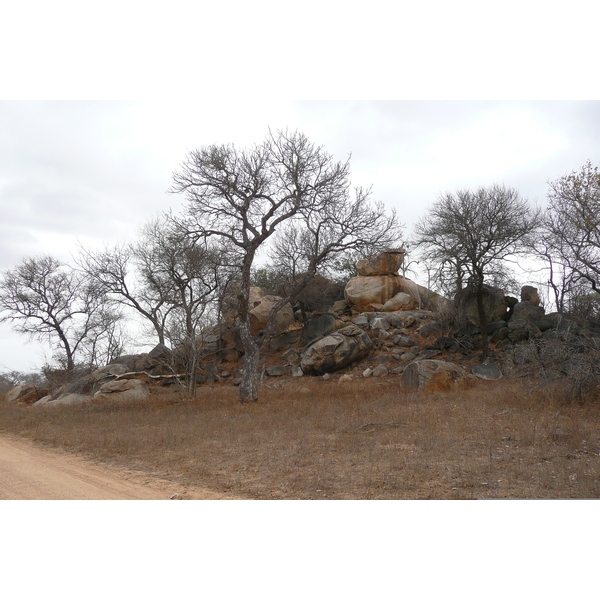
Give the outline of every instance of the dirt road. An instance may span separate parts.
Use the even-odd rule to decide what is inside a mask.
[[[170,499],[174,496],[178,499],[226,499],[226,497],[207,490],[196,488],[187,488],[172,482],[155,478],[125,469],[110,469],[96,466],[84,459],[70,455],[64,452],[42,448],[29,441],[9,436],[0,435],[0,499],[23,500],[71,500],[153,500]]]

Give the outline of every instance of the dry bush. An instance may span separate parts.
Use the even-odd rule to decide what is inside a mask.
[[[92,404],[41,409],[0,404],[0,430],[20,434],[105,461],[142,470],[191,486],[200,486],[251,498],[413,499],[512,498],[597,498],[600,492],[599,405],[566,405],[554,396],[554,389],[522,381],[476,382],[470,389],[447,392],[405,394],[399,390],[398,379],[358,379],[342,385],[333,376],[328,382],[320,378],[266,380],[259,404],[240,405],[235,386],[201,386],[197,399],[190,402],[167,390],[156,391],[148,401],[129,404]]]
[[[521,376],[536,376],[548,384],[552,384],[554,392],[564,403],[598,403],[600,399],[600,337],[580,331],[576,334],[569,328],[562,331],[552,331],[553,336],[534,339],[517,345],[513,352],[516,362],[520,365],[519,372]]]

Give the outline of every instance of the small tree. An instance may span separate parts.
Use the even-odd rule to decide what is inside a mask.
[[[32,338],[47,342],[58,351],[57,360],[63,362],[66,371],[73,371],[78,356],[85,356],[89,367],[97,361],[102,338],[115,332],[111,329],[120,316],[111,311],[101,290],[84,276],[50,256],[24,259],[15,269],[5,271],[0,278],[0,311],[3,315],[0,322],[11,322],[16,332],[27,334]]]
[[[263,143],[246,150],[239,150],[233,146],[210,146],[191,152],[173,178],[172,193],[185,193],[189,202],[187,233],[197,240],[216,238],[228,243],[234,251],[238,272],[237,314],[240,324],[240,333],[245,352],[245,361],[240,390],[240,402],[258,400],[258,367],[261,345],[250,332],[249,296],[252,271],[257,256],[278,229],[287,222],[303,223],[309,231],[317,226],[314,256],[320,261],[337,246],[335,242],[329,243],[320,235],[319,218],[342,223],[349,216],[348,209],[352,204],[349,180],[350,162],[337,162],[320,147],[315,146],[302,133],[278,132],[269,135]],[[267,338],[274,321],[274,314],[294,298],[292,294],[273,307],[267,328]],[[357,189],[355,207],[365,206],[368,194]],[[314,261],[307,271],[314,273],[317,265]]]
[[[194,243],[190,237],[181,233],[181,225],[171,218],[163,222],[152,222],[144,229],[144,239],[150,242],[146,249],[147,269],[142,271],[142,275],[147,279],[153,278],[155,282],[162,282],[168,314],[165,330],[165,335],[178,350],[178,355],[185,358],[189,393],[193,397],[195,393],[199,354],[199,332],[210,320],[211,307],[216,308],[217,292],[221,284],[219,252],[207,244]]]
[[[429,259],[438,266],[439,272],[453,277],[456,291],[466,286],[471,287],[476,295],[484,358],[488,355],[487,317],[484,305],[484,284],[487,277],[495,277],[506,271],[506,259],[526,250],[528,237],[535,229],[537,219],[526,202],[521,200],[516,190],[497,185],[486,188],[480,188],[475,191],[460,191],[455,194],[445,194],[433,205],[428,214],[416,224],[417,244],[426,249]]]

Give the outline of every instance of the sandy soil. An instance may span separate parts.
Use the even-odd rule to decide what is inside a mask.
[[[100,467],[82,458],[70,455],[62,451],[43,448],[30,441],[10,436],[0,435],[0,500],[154,500],[177,499],[236,499],[232,496],[225,496],[200,488],[187,488],[172,482],[155,478],[132,470]]]

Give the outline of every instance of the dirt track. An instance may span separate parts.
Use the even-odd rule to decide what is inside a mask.
[[[89,461],[60,451],[41,448],[30,441],[2,435],[0,439],[0,500],[160,500],[169,499],[176,494],[182,499],[225,499],[225,497],[209,490],[194,488],[187,489],[175,483],[150,477],[124,469],[108,469],[93,465]]]

